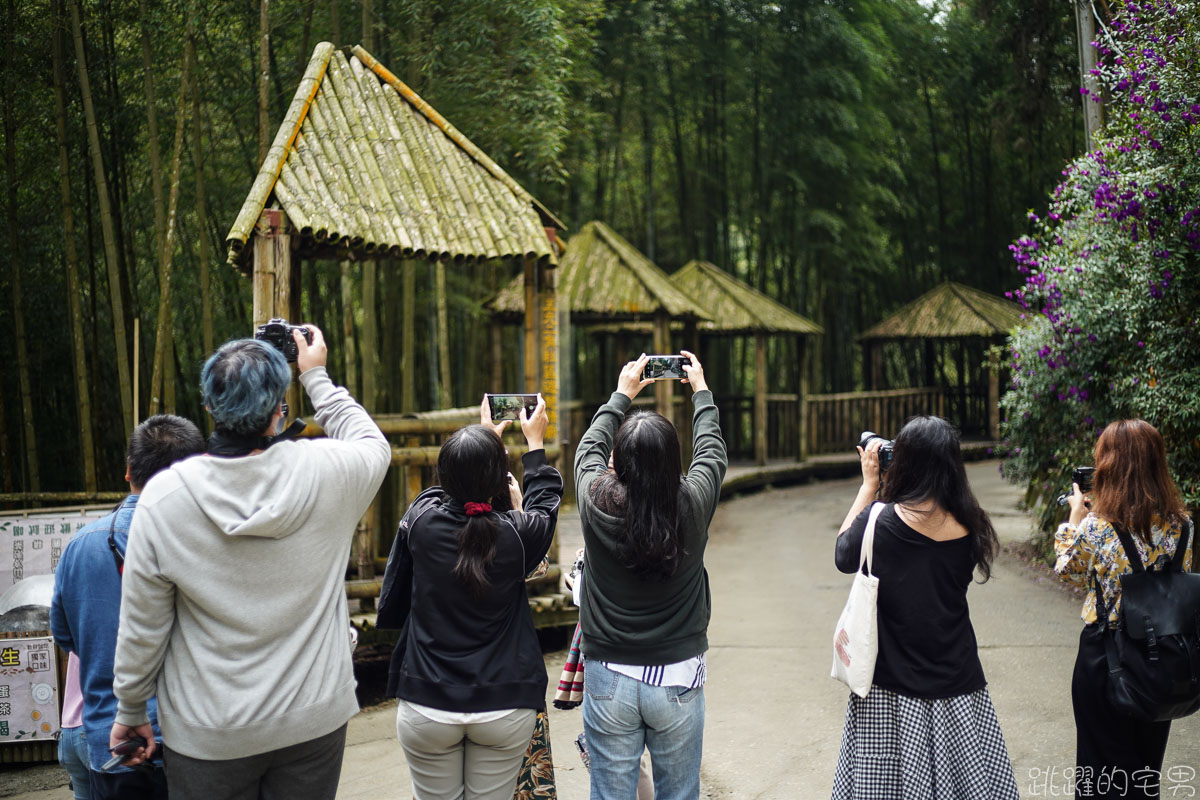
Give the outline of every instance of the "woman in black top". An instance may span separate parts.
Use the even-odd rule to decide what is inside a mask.
[[[403,517],[386,568],[378,610],[378,627],[401,630],[390,664],[387,695],[400,699],[396,729],[410,768],[414,799],[510,800],[514,793],[521,763],[535,726],[536,711],[545,707],[547,677],[525,591],[525,576],[536,568],[550,547],[563,490],[561,475],[547,462],[542,442],[548,421],[541,396],[532,417],[520,421],[530,449],[524,457],[524,497],[519,510],[503,512],[493,509],[493,499],[508,493],[508,456],[499,435],[507,422],[492,426],[485,404],[481,412],[482,424],[458,430],[442,446],[438,461],[439,485],[420,493]]]
[[[872,688],[866,698],[850,697],[833,791],[836,800],[873,800],[904,797],[1018,799],[1012,767],[987,689],[969,616],[966,592],[976,568],[986,582],[998,544],[996,532],[968,485],[956,430],[940,417],[918,417],[910,420],[896,437],[891,465],[882,473],[878,453],[881,439],[872,440],[860,453],[864,481],[842,525],[835,549],[836,566],[844,573],[856,572],[870,507],[877,498],[888,504],[877,519],[874,543],[874,573],[878,578],[878,652]]]

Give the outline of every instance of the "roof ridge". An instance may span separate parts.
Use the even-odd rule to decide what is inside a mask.
[[[292,102],[260,167],[250,191],[234,223],[226,237],[226,243],[229,253],[228,260],[232,263],[249,237],[263,210],[310,108],[322,84],[335,48],[331,42],[320,42],[316,46],[295,93]],[[286,123],[295,115],[290,130]],[[311,80],[311,86],[305,87]]]

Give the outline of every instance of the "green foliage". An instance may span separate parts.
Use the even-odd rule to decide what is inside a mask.
[[[1049,499],[1069,485],[1072,466],[1091,463],[1094,441],[1107,422],[1138,416],[1157,426],[1166,441],[1173,473],[1190,506],[1200,503],[1200,340],[1196,330],[1200,295],[1200,168],[1196,156],[1200,138],[1200,66],[1193,57],[1200,42],[1196,2],[1127,4],[1100,42],[1107,123],[1097,149],[1070,163],[1043,219],[1030,212],[1037,234],[1021,238],[1011,247],[1027,282],[1015,294],[1029,311],[1029,324],[1011,338],[1014,384],[1004,398],[1005,432],[1014,449],[1005,469],[1010,478],[1030,483],[1030,500],[1048,526],[1057,511]]]

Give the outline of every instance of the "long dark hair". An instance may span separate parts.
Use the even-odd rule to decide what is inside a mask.
[[[625,523],[618,546],[618,557],[626,567],[644,578],[665,580],[674,574],[686,552],[682,546],[680,528],[682,464],[678,437],[674,424],[655,412],[639,411],[628,416],[616,432],[612,457],[613,470],[593,483],[593,500],[601,510],[624,519]]]
[[[441,447],[437,463],[438,479],[443,490],[459,503],[478,502],[486,503],[507,490],[507,453],[501,440],[495,433],[480,425],[474,425],[455,431]],[[468,516],[465,526],[457,534],[458,556],[453,573],[476,600],[483,597],[490,585],[486,570],[494,557],[498,526],[491,514]]]
[[[988,515],[980,506],[968,482],[962,457],[958,433],[947,420],[933,416],[919,416],[909,420],[896,437],[892,461],[885,476],[880,493],[881,501],[911,505],[932,500],[967,530],[974,562],[984,582],[990,579],[992,562],[999,548],[998,537]]]
[[[1161,435],[1154,426],[1140,419],[1130,419],[1111,422],[1097,440],[1094,453],[1096,467],[1092,508],[1096,514],[1142,538],[1145,543],[1151,544],[1151,528],[1156,515],[1164,524],[1172,522],[1183,523],[1187,512],[1179,491],[1169,472],[1164,443]]]

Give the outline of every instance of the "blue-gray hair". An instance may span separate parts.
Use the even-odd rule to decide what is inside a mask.
[[[212,416],[216,430],[244,436],[256,436],[263,433],[284,397],[291,378],[289,366],[282,353],[267,343],[253,339],[240,339],[226,342],[205,362],[201,377],[202,400]]]

